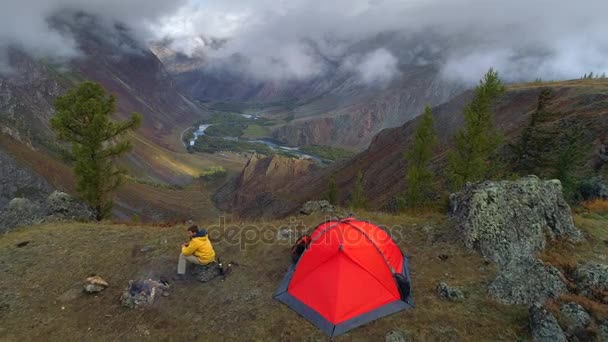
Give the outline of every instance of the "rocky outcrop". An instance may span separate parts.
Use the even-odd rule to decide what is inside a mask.
[[[582,295],[592,298],[599,295],[600,296],[605,293],[607,302],[608,300],[608,265],[596,263],[587,263],[578,266],[572,275],[573,279],[576,283],[577,287],[577,292]],[[604,300],[604,298],[599,298],[600,300]]]
[[[34,201],[24,198],[14,198],[5,210],[0,211],[0,232],[8,230],[15,227],[31,225],[60,220],[72,220],[85,221],[94,219],[95,215],[93,210],[83,203],[63,192],[56,191],[47,197],[45,201],[39,202]]]
[[[320,213],[333,214],[336,212],[336,208],[332,205],[326,200],[322,200],[318,201],[309,201],[304,204],[300,210],[300,214],[306,215],[310,215],[314,213]]]
[[[314,161],[290,158],[276,155],[268,157],[253,155],[245,166],[238,178],[222,187],[214,196],[214,200],[220,209],[230,211],[238,216],[249,217],[273,217],[286,212],[298,210],[298,203],[280,199],[280,195],[286,195],[286,186],[298,180],[311,172],[315,166]],[[294,196],[283,196],[286,198]]]
[[[553,314],[552,314],[540,304],[536,303],[529,308],[529,322],[532,332],[533,341],[538,342],[566,342],[567,339],[564,333]]]
[[[500,302],[507,304],[527,304],[537,302],[542,302],[548,298],[556,298],[567,292],[567,288],[562,279],[560,272],[555,267],[544,265],[541,261],[526,258],[522,259],[513,259],[509,264],[504,265],[497,277],[489,286],[489,292],[491,296]]]
[[[558,180],[542,181],[533,175],[516,181],[484,182],[476,184],[467,184],[462,191],[450,196],[451,214],[457,224],[457,228],[466,246],[477,251],[483,256],[498,264],[499,274],[489,287],[489,292],[492,297],[501,302],[511,304],[531,304],[535,302],[543,302],[549,298],[556,298],[568,291],[563,276],[555,267],[546,265],[536,259],[536,255],[545,248],[548,239],[566,239],[577,241],[582,240],[582,233],[574,226],[570,208],[563,198],[561,184]]]
[[[591,324],[592,320],[591,316],[585,311],[583,307],[576,303],[572,302],[564,304],[560,307],[560,315],[564,318],[566,329],[569,334],[574,334],[578,331],[584,330],[588,326]]]
[[[55,191],[46,198],[45,205],[45,212],[46,220],[88,220],[94,218],[94,211],[82,202],[66,193],[58,191]]]
[[[533,258],[536,253],[544,249],[546,244],[546,236],[550,239],[570,239],[576,241],[582,240],[582,234],[574,225],[569,206],[563,198],[561,183],[557,180],[542,181],[533,175],[516,181],[486,182],[467,185],[460,193],[450,195],[451,213],[457,223],[461,235],[467,247],[477,250],[483,256],[501,265],[505,265],[514,258]]]

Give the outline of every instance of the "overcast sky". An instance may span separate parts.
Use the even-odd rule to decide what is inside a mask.
[[[345,55],[345,51],[352,43],[373,37],[382,32],[391,31],[409,35],[430,31],[451,44],[437,45],[443,57],[441,61],[442,74],[445,78],[474,82],[492,65],[507,78],[512,80],[541,78],[548,79],[576,78],[589,71],[600,73],[608,70],[608,1],[602,0],[338,0],[125,0],[3,0],[0,6],[0,68],[3,63],[2,48],[13,44],[39,56],[70,58],[79,54],[73,38],[48,29],[46,17],[68,9],[83,10],[110,20],[121,21],[132,27],[143,40],[172,38],[172,48],[188,55],[205,53],[213,60],[221,60],[237,52],[251,60],[246,71],[259,78],[301,79],[324,74],[328,64],[318,53],[340,60],[343,67],[359,71],[363,81],[387,80],[397,74],[401,49],[416,49],[411,46],[384,46],[360,55]],[[211,51],[200,36],[229,39],[222,49]],[[314,42],[317,50],[311,49],[309,42]]]

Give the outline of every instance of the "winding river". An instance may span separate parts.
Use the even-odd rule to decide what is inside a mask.
[[[253,140],[237,138],[228,137],[224,137],[224,139],[237,139],[240,141],[251,143],[263,144],[267,146],[273,150],[282,150],[298,156],[305,159],[311,159],[317,162],[322,162],[323,160],[316,156],[308,154],[304,152],[300,151],[299,147],[290,147],[281,145],[268,139],[263,139]],[[201,136],[205,135],[205,131],[213,124],[201,124],[197,130],[193,132],[193,138],[189,141],[189,145],[192,146],[195,144],[196,139]]]

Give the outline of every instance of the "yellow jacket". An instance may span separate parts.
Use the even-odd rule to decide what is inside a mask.
[[[207,235],[202,236],[197,236],[191,239],[188,245],[182,248],[181,253],[185,256],[189,256],[193,255],[197,257],[197,258],[201,264],[207,264],[215,261],[215,252],[211,243]]]

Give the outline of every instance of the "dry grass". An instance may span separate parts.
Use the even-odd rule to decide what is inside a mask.
[[[593,214],[604,215],[608,215],[608,200],[599,199],[595,199],[595,200],[588,201],[583,203],[582,206],[584,208],[590,213]]]
[[[226,260],[234,260],[240,264],[224,283],[217,280],[205,285],[193,282],[179,283],[172,289],[170,298],[160,298],[153,308],[145,311],[129,310],[119,306],[117,298],[129,279],[173,273],[179,244],[185,239],[184,226],[167,227],[101,224],[56,224],[20,229],[0,237],[0,340],[133,340],[146,337],[155,340],[200,340],[204,336],[211,340],[327,340],[322,333],[287,307],[273,300],[272,295],[290,263],[289,243],[276,241],[276,231],[281,227],[289,226],[309,229],[324,219],[319,216],[251,223],[230,222],[222,227],[216,221],[208,221],[211,234],[258,229],[269,232],[270,240],[265,243],[249,244],[243,248],[224,239],[214,239],[218,254]],[[396,237],[396,241],[411,258],[415,309],[399,313],[368,324],[336,339],[340,341],[381,340],[387,331],[398,329],[407,331],[419,341],[464,340],[514,340],[527,338],[527,310],[523,307],[497,304],[487,298],[486,285],[495,275],[494,268],[456,242],[451,225],[444,217],[435,214],[419,217],[370,213],[359,217],[390,227]],[[97,296],[86,296],[80,292],[80,282],[91,273],[99,274],[111,283],[111,287]],[[466,302],[454,303],[439,299],[435,293],[435,285],[441,280],[462,288],[467,297]],[[154,245],[154,250],[146,254],[138,252],[140,245]],[[20,241],[31,241],[23,248],[15,247]],[[444,262],[437,258],[441,253],[449,256]]]

